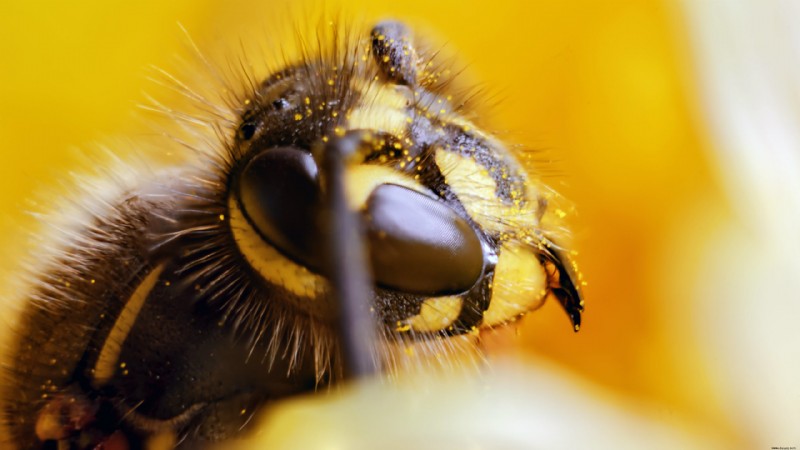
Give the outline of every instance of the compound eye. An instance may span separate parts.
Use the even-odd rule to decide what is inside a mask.
[[[244,214],[265,240],[295,260],[310,268],[316,269],[320,268],[319,239],[319,232],[316,220],[316,214],[319,207],[320,198],[317,167],[312,157],[308,152],[292,147],[279,147],[267,150],[251,159],[244,169],[239,182],[239,197]]]
[[[376,283],[390,289],[422,295],[442,295],[459,293],[469,290],[480,278],[483,272],[484,258],[481,241],[470,224],[447,205],[416,191],[396,185],[384,184],[375,189],[368,199],[366,213],[367,235],[369,240],[371,264]]]

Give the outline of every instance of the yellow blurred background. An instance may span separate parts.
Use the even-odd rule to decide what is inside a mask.
[[[552,362],[600,391],[647,404],[664,420],[681,419],[745,448],[751,444],[800,445],[780,440],[790,436],[764,436],[740,427],[742,419],[728,408],[744,406],[726,400],[729,371],[704,344],[698,290],[709,240],[738,219],[720,180],[709,131],[700,106],[701,91],[690,32],[680,4],[668,1],[552,1],[478,2],[405,0],[391,3],[356,1],[341,4],[346,14],[358,17],[399,17],[426,31],[467,64],[467,81],[477,80],[491,93],[484,120],[505,139],[539,151],[552,162],[544,166],[546,182],[575,204],[577,215],[571,218],[579,264],[588,282],[584,327],[575,335],[562,311],[552,302],[528,317],[520,329],[516,352]],[[235,48],[243,30],[270,35],[269,25],[316,5],[291,6],[289,1],[243,1],[178,0],[169,2],[7,2],[0,17],[0,205],[2,268],[12,268],[23,230],[34,225],[24,213],[26,200],[73,170],[80,170],[77,148],[88,149],[122,136],[132,142],[148,130],[133,112],[154,84],[146,79],[149,65],[175,68],[175,55],[186,55],[186,40],[177,23],[183,24],[200,47],[222,40]],[[798,399],[798,386],[786,393]]]

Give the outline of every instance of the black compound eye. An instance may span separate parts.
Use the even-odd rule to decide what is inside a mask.
[[[482,276],[484,264],[484,256],[481,241],[470,224],[448,206],[423,194],[401,186],[386,184],[375,189],[368,199],[366,212],[367,234],[370,247],[371,264],[376,283],[387,288],[422,295],[442,295],[459,293],[469,290]]]
[[[308,152],[292,147],[280,147],[266,150],[249,161],[242,173],[239,183],[239,197],[243,211],[262,237],[295,260],[310,268],[316,269],[320,267],[319,231],[317,226],[316,215],[319,208],[320,197],[317,166]]]

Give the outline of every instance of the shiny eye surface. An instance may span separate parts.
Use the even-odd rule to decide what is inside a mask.
[[[239,185],[239,197],[245,214],[264,239],[295,260],[312,269],[321,267],[318,242],[319,232],[316,219],[320,200],[317,166],[308,152],[292,147],[280,147],[267,150],[252,158],[243,170]]]
[[[483,271],[484,257],[480,240],[473,228],[451,208],[445,204],[423,194],[401,186],[386,184],[375,189],[368,200],[366,214],[368,240],[371,248],[371,263],[376,281],[388,288],[410,293],[429,295],[440,295],[464,292],[477,282]]]

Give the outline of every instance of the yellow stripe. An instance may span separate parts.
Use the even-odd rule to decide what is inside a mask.
[[[489,308],[484,312],[482,326],[493,326],[502,324],[516,319],[522,315],[541,306],[547,293],[547,275],[535,252],[528,247],[506,243],[501,249],[493,280],[493,291]]]
[[[401,88],[395,86],[389,87],[383,85],[373,84],[363,95],[363,99],[360,106],[349,112],[347,116],[349,129],[354,130],[358,129],[385,132],[400,138],[406,134],[409,116],[406,109],[413,97],[405,86]],[[402,95],[404,91],[408,95]]]
[[[323,277],[293,262],[283,255],[276,249],[264,241],[244,216],[233,196],[228,201],[231,227],[234,239],[241,253],[252,267],[267,281],[274,285],[279,286],[298,296],[309,299],[323,298],[328,289],[328,283]],[[310,310],[310,305],[299,305],[306,310]],[[316,310],[322,305],[315,305],[314,309]]]
[[[440,149],[435,151],[435,159],[446,182],[457,196],[469,214],[483,229],[497,233],[516,232],[533,229],[536,225],[536,210],[526,206],[506,205],[496,196],[497,184],[485,168],[472,159],[450,151]]]
[[[388,133],[396,137],[402,137],[407,127],[407,115],[405,111],[379,106],[366,106],[352,111],[348,117],[348,125],[350,130],[369,130],[375,132],[383,132]]]
[[[426,299],[422,304],[419,314],[410,318],[406,322],[414,331],[423,332],[431,332],[445,330],[457,320],[461,312],[463,305],[463,298],[455,296],[446,296]]]
[[[101,387],[112,378],[116,370],[121,348],[137,319],[143,305],[159,278],[164,266],[160,265],[149,273],[134,291],[116,320],[100,352],[93,371],[93,384],[95,388]]]
[[[412,178],[389,167],[376,165],[357,165],[347,168],[346,181],[347,198],[350,208],[356,211],[363,210],[366,206],[367,201],[375,189],[381,185],[386,184],[392,184],[406,187],[418,192],[423,192],[433,195],[423,186],[422,186]]]

